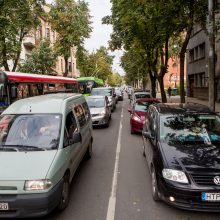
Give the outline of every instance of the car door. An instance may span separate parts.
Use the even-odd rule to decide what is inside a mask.
[[[80,152],[81,144],[80,142],[76,143],[72,143],[71,139],[75,133],[79,132],[79,128],[74,114],[73,111],[68,111],[66,115],[65,121],[64,132],[64,141],[63,145],[65,149],[66,155],[66,157],[68,157],[69,166],[71,170],[71,175],[72,177],[74,173],[78,166],[80,158]]]
[[[149,168],[150,169],[153,162],[154,154],[155,156],[156,144],[157,126],[157,118],[156,113],[153,108],[150,108],[148,114],[148,116],[146,120],[145,127],[144,129],[149,132],[152,138],[148,138],[144,137],[144,141],[145,151],[147,161]]]
[[[111,107],[109,106],[109,102],[108,97],[105,97],[105,106],[108,117],[109,119],[111,115]]]
[[[86,102],[80,102],[82,103],[75,104],[74,109],[75,114],[78,121],[80,133],[82,138],[81,145],[81,149],[80,154],[82,158],[84,154],[85,153],[89,143],[91,139],[91,128],[90,124],[91,118],[88,107]]]

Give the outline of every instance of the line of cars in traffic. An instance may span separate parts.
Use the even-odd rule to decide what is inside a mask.
[[[46,215],[55,209],[63,210],[68,206],[70,193],[70,186],[76,171],[83,158],[90,159],[92,155],[93,129],[94,125],[104,125],[108,126],[111,118],[111,112],[115,110],[117,96],[114,88],[110,87],[95,89],[92,96],[85,98],[82,94],[63,93],[51,94],[22,99],[11,104],[0,116],[0,168],[0,218],[5,218],[38,217]]]
[[[217,113],[213,112],[206,106],[196,103],[189,102],[184,104],[174,103],[161,103],[157,100],[151,100],[148,98],[135,99],[137,100],[132,104],[132,108],[128,110],[131,114],[130,123],[131,121],[131,133],[136,132],[142,132],[143,144],[143,155],[146,159],[148,166],[151,179],[152,196],[155,201],[161,200],[172,206],[183,209],[199,211],[220,212],[220,117]]]

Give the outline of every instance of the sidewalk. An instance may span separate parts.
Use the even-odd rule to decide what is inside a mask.
[[[202,104],[208,106],[208,100],[203,100],[196,98],[186,97],[186,102],[192,102]],[[180,96],[171,96],[170,100],[167,96],[167,102],[175,103],[179,103],[180,101]],[[220,103],[215,103],[215,110],[216,112],[220,112]],[[157,94],[157,97],[160,98],[160,94]]]

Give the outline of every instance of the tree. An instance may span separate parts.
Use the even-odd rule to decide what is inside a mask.
[[[39,23],[38,17],[42,12],[42,5],[44,4],[44,0],[10,0],[4,1],[6,0],[0,0],[0,28],[1,32],[0,37],[0,65],[4,66],[5,70],[9,71],[10,70],[15,71],[19,61],[21,50],[21,46],[23,38],[27,35],[27,33],[36,28]],[[13,60],[14,65],[11,69],[8,64],[8,60]]]
[[[114,74],[109,75],[107,81],[109,85],[114,87],[118,85],[121,85],[122,81],[122,77],[117,73],[112,73]]]
[[[109,55],[108,49],[102,46],[95,52],[91,53],[91,54],[82,47],[79,47],[77,54],[78,66],[80,70],[81,76],[94,76],[104,80],[105,81],[108,77],[108,76],[112,74],[112,70],[113,56]]]
[[[53,68],[55,67],[56,61],[56,56],[51,47],[50,48],[50,44],[49,40],[45,39],[46,40],[41,40],[38,47],[34,49],[33,49],[32,53],[28,59],[24,63],[20,65],[18,70],[22,72],[32,73],[37,74],[51,74],[54,72]]]
[[[55,44],[55,48],[58,55],[63,55],[65,62],[65,71],[64,76],[67,76],[68,72],[68,58],[70,57],[70,53],[71,47],[78,47],[84,43],[84,39],[89,37],[91,30],[90,23],[91,25],[90,18],[91,18],[89,14],[88,4],[81,0],[77,2],[73,0],[55,0],[54,4],[52,5],[51,10],[49,14],[49,21],[51,22],[52,28],[59,34],[57,42]]]

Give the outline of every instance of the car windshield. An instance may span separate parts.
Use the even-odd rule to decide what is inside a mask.
[[[91,109],[93,107],[100,108],[105,106],[105,104],[104,99],[102,99],[98,98],[100,99],[90,98],[85,99],[87,100],[88,105]]]
[[[209,145],[216,142],[220,143],[220,117],[216,115],[195,114],[187,115],[165,116],[160,116],[160,140],[170,144],[174,143],[179,144],[196,144],[200,143],[202,144]]]
[[[45,114],[29,114],[27,115],[4,115],[0,116],[0,148],[5,150],[10,149],[16,149],[17,151],[38,150],[50,150],[58,148],[60,129],[61,120],[61,116],[52,114],[53,115]]]
[[[96,89],[92,90],[91,96],[92,95],[96,95],[111,96],[112,94],[112,89]]]
[[[151,95],[148,93],[137,93],[139,94],[135,94],[135,98],[137,99],[144,98],[151,98]]]
[[[134,109],[136,110],[134,111],[139,111],[146,112],[151,104],[157,103],[152,101],[144,102],[145,101],[141,102],[138,102],[136,103]]]

